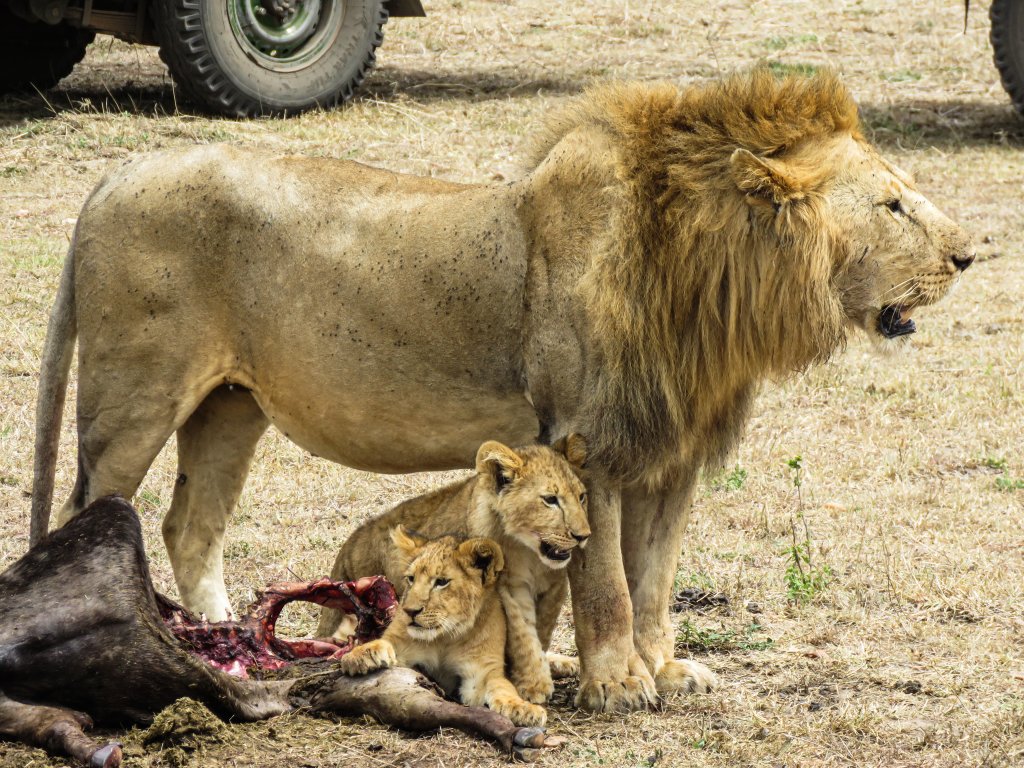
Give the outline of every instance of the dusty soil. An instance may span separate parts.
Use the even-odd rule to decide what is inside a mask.
[[[740,450],[723,473],[705,478],[679,565],[678,586],[725,595],[729,603],[678,612],[680,649],[712,666],[724,683],[715,694],[668,700],[660,712],[615,716],[587,716],[568,707],[573,685],[560,689],[550,722],[571,744],[547,764],[563,766],[1010,766],[1024,763],[1024,621],[1020,609],[1024,570],[1023,332],[1022,123],[1011,111],[991,62],[986,3],[973,3],[966,34],[960,2],[802,0],[548,3],[427,0],[428,19],[390,22],[378,69],[351,107],[289,120],[234,121],[197,116],[180,103],[155,51],[100,38],[75,74],[47,95],[0,102],[0,568],[26,550],[35,387],[47,314],[76,212],[107,165],[132,153],[170,146],[217,141],[348,158],[447,179],[482,181],[511,177],[533,130],[546,113],[590,82],[615,77],[695,82],[765,59],[782,70],[836,66],[858,96],[869,133],[891,158],[916,175],[920,187],[967,228],[979,244],[979,259],[952,298],[920,315],[913,351],[879,358],[859,339],[831,363],[765,391]],[[226,575],[237,606],[266,581],[323,574],[348,531],[366,517],[453,475],[373,476],[316,460],[276,434],[266,435],[229,534]],[[491,747],[450,732],[415,738],[358,719],[331,721],[295,715],[267,723],[203,731],[183,744],[143,743],[142,730],[126,734],[128,766],[490,766],[504,763]],[[175,453],[169,445],[137,495],[158,587],[175,594],[158,527],[171,495]],[[57,495],[71,490],[75,420],[69,410],[61,451]],[[63,765],[36,751],[0,743],[0,766]],[[314,614],[295,609],[282,624],[295,635],[313,631]],[[793,533],[813,558],[793,575]],[[571,651],[571,629],[565,624],[556,644]]]

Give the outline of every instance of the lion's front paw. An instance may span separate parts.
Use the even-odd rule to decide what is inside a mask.
[[[549,665],[550,674],[553,679],[562,679],[579,676],[580,671],[580,660],[576,657],[549,652],[546,657]]]
[[[546,722],[546,710],[541,706],[510,696],[501,696],[494,699],[489,705],[491,709],[508,718],[517,726],[544,726]]]
[[[384,642],[377,640],[354,648],[340,659],[340,668],[343,674],[351,676],[363,675],[376,670],[397,666],[397,660],[393,646],[388,642]]]
[[[637,655],[631,662],[628,668],[629,673],[621,676],[604,675],[591,673],[582,679],[575,701],[577,707],[596,712],[628,712],[644,709],[657,702],[657,694],[654,681]]]
[[[716,675],[704,665],[691,660],[673,660],[666,663],[654,678],[658,694],[676,693],[706,693],[714,689],[719,685]]]

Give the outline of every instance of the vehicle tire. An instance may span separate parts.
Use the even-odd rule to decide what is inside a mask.
[[[990,8],[991,31],[990,36],[994,51],[994,62],[1000,74],[1003,86],[1010,96],[1015,107],[1020,113],[1024,115],[1024,4],[1019,0],[994,0]]]
[[[154,29],[162,57],[178,86],[194,103],[211,112],[240,117],[263,115],[294,114],[313,107],[331,107],[348,100],[375,63],[375,49],[381,44],[388,13],[381,0],[155,0],[152,7]]]
[[[42,91],[51,88],[70,73],[75,65],[83,58],[87,45],[93,40],[94,32],[75,28],[64,24],[50,25],[43,22],[32,22],[23,20],[13,14],[4,1],[0,0],[0,94],[37,90]]]

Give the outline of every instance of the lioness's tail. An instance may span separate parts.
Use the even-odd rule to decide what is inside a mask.
[[[75,307],[74,252],[74,239],[65,262],[55,303],[50,316],[42,359],[36,411],[36,431],[30,531],[30,544],[34,544],[47,534],[54,487],[57,454],[70,365],[72,360],[77,332]]]

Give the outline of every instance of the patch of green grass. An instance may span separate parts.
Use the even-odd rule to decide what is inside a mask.
[[[755,621],[746,626],[741,632],[725,628],[719,629],[700,627],[687,618],[682,621],[679,626],[676,641],[678,647],[686,651],[711,653],[737,651],[759,651],[769,649],[774,643],[774,639],[764,635],[764,627]]]
[[[888,72],[882,74],[882,79],[892,83],[907,82],[915,82],[920,80],[922,76],[919,72],[906,68],[900,69]]]
[[[769,50],[776,51],[783,50],[790,46],[818,42],[819,38],[816,34],[803,34],[791,36],[775,36],[769,37],[761,41],[761,45]]]
[[[139,506],[141,506],[147,509],[147,511],[154,511],[160,508],[161,504],[161,499],[159,495],[154,492],[147,490],[142,490],[138,495]]]
[[[797,62],[793,63],[782,62],[775,60],[767,61],[767,68],[775,75],[780,78],[792,75],[807,76],[811,76],[815,74],[819,71],[820,67],[814,64]]]
[[[1000,476],[995,479],[995,484],[997,489],[1003,492],[1013,492],[1019,490],[1024,490],[1024,478],[1012,478],[1004,476]]]
[[[16,477],[12,475],[0,475],[0,486],[17,487],[18,481]]]
[[[9,241],[0,241],[0,262],[5,270],[9,269],[13,277],[21,273],[57,269],[63,262],[67,246],[67,241],[35,236]]]
[[[987,468],[1000,471],[1005,471],[1007,468],[1007,461],[1005,458],[989,456],[982,460],[982,465]]]

